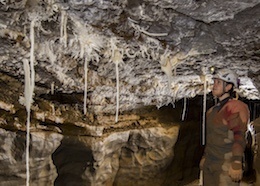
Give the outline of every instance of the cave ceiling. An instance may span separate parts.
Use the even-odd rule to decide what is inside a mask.
[[[9,0],[0,0],[0,62],[1,74],[9,76],[23,83],[25,82],[25,68],[29,66],[30,79],[35,82],[34,97],[44,97],[48,94],[55,93],[70,95],[80,94],[83,102],[84,91],[88,109],[97,112],[114,112],[118,99],[120,110],[129,110],[146,105],[155,105],[159,107],[166,105],[180,99],[203,95],[205,78],[211,85],[210,77],[213,69],[229,68],[235,71],[241,78],[240,96],[253,100],[259,100],[260,80],[260,0],[135,0]],[[206,91],[210,93],[210,85]],[[25,93],[21,89],[20,94]]]

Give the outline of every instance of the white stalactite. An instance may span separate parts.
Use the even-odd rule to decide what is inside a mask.
[[[64,25],[63,27],[64,23],[64,16],[65,18],[64,14],[65,16],[64,11],[61,11],[61,15],[60,28],[60,43],[64,42],[63,41],[63,39],[64,35],[63,37],[64,33]]]
[[[30,71],[31,75],[30,88],[30,106],[33,98],[34,87],[35,83],[35,78],[34,61],[34,45],[35,41],[34,36],[35,38],[34,28],[35,22],[34,20],[31,22],[30,33],[31,46],[30,53]]]
[[[119,74],[118,63],[115,63],[116,67],[116,80],[117,84],[116,82],[117,89],[116,104],[116,117],[115,122],[118,122],[119,108]]]
[[[87,79],[88,67],[88,62],[92,60],[94,60],[99,63],[99,57],[100,59],[99,53],[103,47],[104,43],[104,38],[98,34],[94,33],[94,29],[91,26],[87,25],[83,25],[79,22],[75,20],[74,21],[75,25],[75,29],[77,33],[78,39],[77,39],[80,45],[80,53],[75,56],[77,56],[84,60],[84,100],[83,111],[85,115],[87,111],[87,85],[88,77]]]
[[[62,9],[61,14],[61,18],[60,33],[60,42],[64,44],[65,47],[67,47],[67,15],[66,11],[63,11]]]
[[[51,95],[54,95],[54,87],[55,85],[53,81],[51,84]]]
[[[203,103],[203,116],[202,131],[202,145],[205,145],[205,130],[206,120],[205,122],[206,118],[206,104],[207,88],[207,78],[205,74],[204,77],[204,88]]]
[[[184,121],[186,112],[187,100],[187,99],[188,98],[184,97],[183,109],[182,116],[182,121]]]
[[[115,45],[114,48],[111,50],[113,51],[112,54],[112,61],[115,63],[116,67],[116,88],[117,86],[116,91],[117,89],[116,94],[116,116],[115,120],[116,124],[118,122],[119,108],[119,90],[120,92],[119,87],[119,64],[122,63],[123,59],[123,51],[118,49]]]
[[[85,46],[83,40],[80,40],[80,58],[82,59],[84,56],[85,50]]]
[[[117,45],[116,44],[120,41],[116,40],[118,39],[112,38],[110,40],[110,48],[107,52],[107,57],[110,57],[110,61],[114,63],[116,66],[116,87],[117,91],[116,96],[116,115],[115,122],[118,122],[119,108],[119,64],[122,63],[123,63],[124,49],[119,49]]]
[[[27,114],[26,133],[27,131],[26,140],[26,186],[29,186],[30,184],[30,175],[29,160],[29,156],[30,158],[29,153],[30,137],[30,110]]]
[[[84,64],[84,82],[85,80],[84,85],[84,114],[86,114],[87,110],[87,89],[88,83],[87,85],[88,77],[88,60],[86,56]]]
[[[35,81],[34,61],[34,34],[35,36],[34,31],[35,20],[32,20],[30,26],[30,38],[31,42],[30,57],[30,66],[28,60],[24,60],[23,63],[24,63],[25,87],[24,93],[25,95],[25,104],[27,112],[27,116],[26,131],[27,132],[26,137],[26,186],[29,186],[30,182],[30,176],[29,157],[30,135],[30,117],[31,105],[33,98],[34,87]]]
[[[29,61],[27,60],[23,60],[24,70],[25,82],[24,93],[25,99],[25,103],[27,114],[26,131],[26,166],[26,186],[29,186],[30,175],[29,172],[29,151],[30,129],[30,92],[29,94],[30,88],[30,70]]]

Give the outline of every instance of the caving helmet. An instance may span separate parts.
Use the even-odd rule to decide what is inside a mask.
[[[231,70],[227,69],[222,69],[218,71],[216,71],[218,72],[213,75],[213,79],[220,79],[228,83],[232,83],[234,86],[234,88],[238,88],[239,86],[239,80],[237,74]]]

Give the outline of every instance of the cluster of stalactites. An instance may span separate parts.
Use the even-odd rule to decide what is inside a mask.
[[[44,10],[49,12],[45,14],[41,12],[33,12],[27,16],[30,21],[36,16],[35,27],[44,33],[49,32],[41,28],[41,21],[47,20],[49,16],[59,12],[60,16],[60,42],[58,43],[53,39],[42,44],[44,48],[39,54],[45,53],[53,66],[59,59],[60,53],[64,52],[71,53],[71,56],[75,59],[81,59],[79,62],[83,61],[84,65],[84,115],[87,111],[87,98],[88,66],[89,61],[94,60],[98,62],[100,61],[101,56],[103,56],[111,62],[115,64],[116,77],[117,81],[116,86],[117,93],[116,96],[117,100],[116,109],[116,122],[118,121],[119,105],[119,71],[118,69],[120,64],[124,64],[128,59],[140,58],[156,62],[160,64],[162,70],[166,75],[168,82],[169,91],[171,91],[172,77],[177,74],[172,72],[177,68],[177,66],[186,55],[176,52],[171,51],[168,47],[165,49],[156,37],[165,35],[165,33],[152,34],[140,28],[136,23],[129,19],[129,24],[135,31],[141,33],[146,38],[144,43],[139,42],[136,40],[137,45],[133,46],[122,38],[114,36],[105,36],[97,31],[90,25],[81,22],[79,18],[74,14],[70,14],[69,10],[61,7],[50,0],[44,2],[47,4],[45,9],[41,8],[42,12]],[[68,21],[74,24],[70,24],[73,35],[67,33]],[[54,93],[54,85],[52,82],[52,88],[51,92]],[[37,3],[34,3],[29,6],[37,6]],[[56,47],[59,43],[62,47]],[[55,49],[59,48],[59,50]]]

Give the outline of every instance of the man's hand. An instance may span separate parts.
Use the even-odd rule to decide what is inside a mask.
[[[231,165],[229,169],[229,175],[232,179],[233,181],[237,182],[241,180],[242,178],[243,173],[242,168],[242,163],[239,161],[234,161]]]

